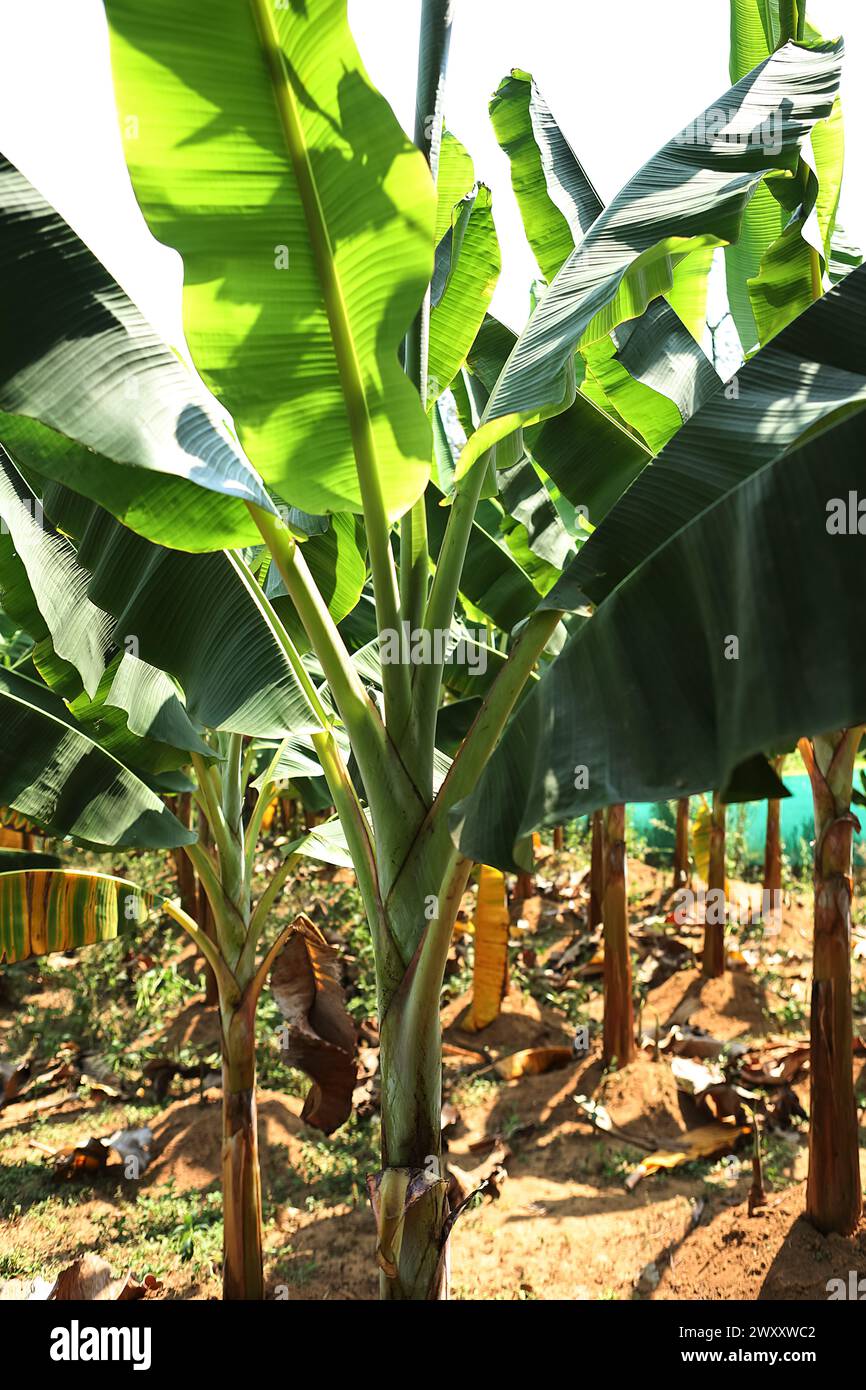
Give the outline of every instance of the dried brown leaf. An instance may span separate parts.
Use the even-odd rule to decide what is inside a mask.
[[[329,1134],[343,1124],[350,1115],[357,1070],[355,1026],[345,1007],[344,992],[340,982],[337,952],[327,941],[319,928],[303,914],[293,923],[293,931],[277,957],[270,974],[271,989],[287,1025],[287,1035],[284,1055],[287,1062],[310,1077],[313,1083],[304,1105],[301,1119]]]

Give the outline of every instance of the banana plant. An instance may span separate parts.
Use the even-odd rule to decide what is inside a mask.
[[[219,406],[159,346],[137,312],[10,173],[0,226],[0,267],[23,300],[52,306],[7,347],[0,379],[0,435],[23,470],[81,493],[150,542],[184,552],[213,552],[235,571],[237,549],[263,544],[286,592],[285,622],[246,583],[305,699],[294,712],[316,750],[364,900],[376,961],[382,1080],[382,1170],[371,1177],[383,1297],[400,1300],[444,1294],[451,1223],[441,1162],[439,996],[453,922],[477,849],[499,816],[536,814],[536,794],[525,796],[540,731],[532,726],[521,769],[512,757],[519,740],[585,634],[604,626],[574,574],[622,492],[703,413],[695,406],[716,387],[693,337],[708,249],[737,239],[748,202],[767,175],[796,169],[805,136],[830,113],[839,81],[838,45],[786,45],[724,95],[730,138],[717,140],[705,118],[661,150],[606,209],[566,215],[567,241],[544,263],[551,282],[515,343],[485,313],[495,263],[485,205],[456,143],[441,137],[451,6],[440,0],[423,3],[415,143],[409,142],[365,73],[348,27],[345,0],[218,7],[203,27],[193,0],[108,0],[112,66],[127,160],[137,198],[151,229],[185,260],[184,325],[194,364]],[[314,517],[361,517],[381,683],[365,678],[362,649],[349,640],[313,571]],[[205,724],[221,734],[198,788],[224,852],[225,939],[236,953],[247,901],[236,792],[242,722],[230,715]],[[494,611],[488,647],[494,673],[445,759],[436,749],[448,640],[456,617],[470,624]],[[574,740],[560,752],[590,769],[593,805],[624,802],[588,751]],[[533,526],[533,497],[571,527],[568,551],[552,564],[554,525]],[[227,1078],[247,1152],[252,1122],[246,1075]],[[780,129],[772,149],[747,137],[772,116]],[[452,343],[452,322],[479,324],[473,343]],[[514,849],[497,836],[493,864],[514,868]],[[45,296],[34,248],[43,250],[55,294]],[[465,445],[441,398],[445,377]],[[238,1257],[253,1290],[255,1249]],[[664,347],[671,332],[683,348],[673,359]],[[505,568],[508,591],[487,580]],[[228,1014],[239,1022],[244,1007],[232,997]]]
[[[673,862],[673,886],[675,890],[688,886],[690,882],[689,821],[690,802],[688,797],[677,798],[675,817],[675,838]]]
[[[633,1061],[636,1054],[631,960],[629,946],[625,804],[619,803],[605,808],[604,830],[605,871],[602,915],[604,947],[604,985],[603,1064],[610,1067],[623,1067]]]
[[[778,798],[768,799],[767,808],[763,878],[762,883],[765,903],[774,917],[778,912],[782,887],[781,809],[781,803]],[[781,776],[784,759],[784,754],[776,758],[774,766],[777,775]]]
[[[727,914],[726,865],[726,806],[718,792],[713,792],[709,822],[708,848],[707,903],[702,956],[702,974],[708,978],[715,978],[725,973],[726,959],[725,932]]]
[[[28,674],[3,671],[0,697],[7,709],[0,763],[4,802],[46,830],[92,848],[159,847],[183,852],[198,875],[213,915],[213,938],[188,913],[162,901],[161,908],[188,932],[215,975],[222,1037],[223,1099],[224,1292],[229,1299],[262,1297],[261,1205],[255,1106],[255,1011],[263,986],[296,926],[289,922],[265,945],[271,910],[295,862],[288,857],[254,903],[252,884],[258,832],[280,777],[322,772],[311,746],[304,752],[304,733],[317,728],[314,689],[298,658],[296,674],[269,613],[269,605],[239,558],[224,554],[187,555],[142,541],[92,503],[76,506],[76,499],[54,484],[37,496],[4,450],[0,459],[0,595],[6,613],[34,638]],[[45,951],[110,939],[126,910],[114,910],[113,879],[70,871],[54,876],[4,874],[11,895],[0,902],[0,931],[9,961],[34,953],[42,932]],[[205,843],[167,809],[160,793],[189,787],[209,832]],[[195,637],[204,638],[208,621],[226,653],[247,657],[230,686],[219,654],[211,663],[196,658]],[[165,622],[167,587],[186,592],[198,629],[179,635]],[[260,793],[245,825],[242,816],[246,789],[261,764]],[[267,737],[288,724],[295,736],[270,743]],[[330,1127],[348,1117],[346,1109],[330,1111]],[[94,601],[109,589],[112,612]],[[207,728],[195,715],[207,709],[215,724]],[[28,890],[34,884],[45,889],[45,900]],[[134,634],[136,655],[126,646]]]
[[[514,868],[530,831],[616,801],[676,798],[712,785],[721,789],[721,801],[777,799],[787,794],[770,759],[812,729],[856,730],[866,710],[866,684],[849,642],[863,615],[858,523],[855,501],[866,426],[865,271],[861,266],[844,279],[762,349],[686,423],[588,539],[561,582],[579,586],[594,607],[593,617],[578,628],[516,714],[471,798],[454,811],[460,846],[488,862]],[[852,1177],[851,1124],[844,1153],[831,1140],[812,1093],[825,1179],[833,1165],[832,1190],[843,1193],[833,1219],[847,1227],[860,1198]],[[839,950],[822,954],[816,940],[815,981],[836,999],[834,1057],[844,1057],[851,1001]],[[821,827],[847,815],[845,768],[852,736],[846,735],[833,774],[837,813],[828,820],[826,791],[818,804]],[[819,883],[837,883],[844,846],[816,873]],[[853,1096],[835,1080],[826,1106],[853,1110]],[[681,650],[687,675],[657,662],[658,651]],[[836,734],[816,765],[825,781],[840,741]],[[589,769],[588,785],[576,787],[572,769],[577,759]],[[786,638],[794,614],[799,635],[795,653]],[[818,1092],[830,1081],[826,1068],[812,1080]],[[511,788],[508,802],[492,800],[501,785]],[[840,909],[832,940],[840,940],[845,913]],[[820,595],[809,584],[813,574],[822,574]]]

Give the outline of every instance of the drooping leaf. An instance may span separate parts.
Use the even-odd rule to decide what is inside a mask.
[[[851,640],[866,615],[856,497],[866,435],[864,313],[865,274],[860,269],[787,329],[741,371],[739,401],[717,398],[691,421],[587,543],[572,566],[599,607],[579,628],[518,710],[475,791],[455,819],[462,849],[474,858],[512,868],[527,831],[615,802],[671,799],[713,787],[728,801],[786,794],[765,758],[811,730],[854,726],[866,717],[866,675]],[[649,534],[639,538],[634,522],[638,513]],[[797,642],[790,642],[791,615],[796,614]]]
[[[190,752],[213,756],[187,714],[177,689],[166,674],[126,652],[114,654],[114,622],[110,615],[90,601],[87,592],[91,577],[79,562],[72,541],[52,528],[38,497],[32,493],[4,450],[0,449],[0,515],[4,525],[0,540],[0,599],[35,639],[32,662],[46,684],[66,701],[76,719],[84,723],[103,748],[138,772],[157,773],[188,765]]]
[[[154,234],[180,252],[185,266],[184,325],[193,358],[206,383],[232,413],[242,445],[265,480],[296,505],[313,514],[362,509],[356,455],[363,460],[368,487],[392,518],[401,515],[422,492],[429,472],[430,430],[417,394],[399,366],[398,348],[420,304],[433,267],[434,189],[423,156],[406,139],[385,99],[370,84],[348,26],[346,0],[312,0],[276,6],[265,0],[215,6],[203,24],[197,0],[107,0],[113,72],[121,126],[128,135],[130,116],[138,123],[124,145],[137,199]]]
[[[13,672],[0,670],[0,706],[3,712],[4,739],[0,748],[0,804],[8,805],[55,835],[68,835],[91,846],[165,848],[186,844],[197,837],[180,823],[150,788],[136,775],[99,746],[83,725],[77,724],[60,699],[35,682]]]
[[[490,190],[483,184],[456,206],[451,232],[445,282],[438,294],[434,277],[429,344],[428,380],[428,404],[436,400],[449,385],[465,361],[494,293],[501,266],[499,246],[492,214]]]
[[[95,606],[87,596],[88,576],[78,563],[73,544],[47,524],[40,499],[28,487],[4,448],[0,447],[0,518],[3,524],[0,536],[0,593],[5,611],[16,619],[37,642],[53,634],[55,654],[75,667],[85,689],[93,696],[105,671],[105,653],[111,642],[110,632],[112,625],[110,615]]]
[[[577,387],[604,410],[640,432],[651,449],[661,448],[691,411],[698,381],[714,376],[698,344],[704,334],[707,287],[712,249],[693,252],[673,269],[673,285],[669,296],[687,316],[688,329],[663,299],[654,303],[654,333],[644,338],[639,357],[641,366],[640,385],[631,379],[636,375],[624,351],[629,337],[628,327],[584,349],[587,367],[583,382],[578,362]],[[491,102],[491,116],[499,141],[510,160],[513,185],[529,241],[547,281],[551,281],[605,209],[601,199],[530,75],[516,70],[502,82]],[[653,379],[652,365],[663,345],[659,378]],[[494,389],[495,381],[487,382],[488,392]]]
[[[0,156],[0,260],[7,297],[7,313],[16,330],[5,334],[0,355],[0,437],[22,465],[59,480],[105,506],[126,523],[164,543],[199,550],[246,544],[258,534],[244,502],[273,510],[261,481],[233,437],[230,425],[181,360],[162,340],[110,274],[45,199],[4,156]]]
[[[110,875],[54,868],[5,871],[0,860],[0,962],[11,964],[28,958],[113,940],[124,926],[141,925],[148,917],[147,897],[133,883]]]
[[[727,113],[723,130],[709,129],[706,112],[652,158],[603,212],[565,264],[519,339],[489,401],[481,426],[463,451],[457,475],[462,476],[491,445],[516,429],[564,411],[575,398],[573,354],[577,347],[599,341],[622,321],[639,316],[652,300],[672,288],[674,264],[695,250],[737,240],[744,208],[763,177],[773,169],[796,169],[800,143],[817,121],[829,115],[838,87],[841,43],[808,50],[789,43],[715,103]],[[779,150],[773,154],[755,134],[771,116],[777,122]]]
[[[824,284],[824,275],[829,259],[829,246],[841,187],[844,153],[841,104],[837,96],[831,116],[817,125],[808,139],[804,141],[796,179],[769,186],[784,208],[788,220],[781,234],[766,250],[756,276],[747,283],[759,342],[766,343],[821,295]]]
[[[272,968],[270,978],[271,990],[286,1023],[287,1036],[283,1052],[287,1062],[311,1077],[313,1084],[304,1104],[302,1120],[330,1134],[350,1116],[357,1069],[355,1054],[355,1027],[346,1009],[341,985],[338,953],[326,940],[320,929],[304,915],[295,918],[292,933],[281,950]]]
[[[719,388],[624,495],[571,564],[570,576],[597,605],[646,557],[733,486],[826,424],[866,405],[866,349],[860,328],[866,314],[866,270],[859,269],[794,322],[738,372],[729,384]]]
[[[162,671],[125,652],[117,656],[107,669],[93,699],[84,692],[68,701],[70,713],[91,730],[102,746],[126,765],[140,772],[161,774],[189,765],[192,752],[211,760],[215,754],[190,719],[171,679]],[[45,674],[45,666],[39,661],[40,674]]]
[[[793,178],[771,173],[746,208],[740,240],[725,249],[729,302],[744,350],[749,353],[757,343],[766,343],[820,295],[824,274],[830,259],[831,239],[839,202],[844,154],[842,105],[838,95],[827,118],[817,123],[802,145],[801,157]],[[782,34],[779,0],[731,0],[730,75],[735,83],[772,54]],[[806,42],[815,47],[823,43],[820,34],[810,25],[806,25]],[[764,136],[768,143],[776,142],[779,133],[771,120]]]
[[[113,617],[111,636],[114,646],[175,677],[184,689],[188,717],[203,727],[274,737],[320,727],[286,653],[266,599],[237,555],[227,552],[192,554],[157,546],[117,523],[107,512],[54,485],[44,495],[45,514],[77,543],[77,563],[89,575],[87,594],[91,602]]]
[[[765,183],[756,189],[743,214],[740,236],[724,249],[729,306],[744,350],[749,352],[759,340],[749,294],[748,282],[758,274],[762,257],[783,231],[788,217]],[[732,83],[738,83],[774,52],[780,38],[778,0],[730,0],[729,74]]]

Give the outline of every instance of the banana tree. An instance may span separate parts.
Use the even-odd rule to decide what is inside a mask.
[[[764,864],[762,881],[765,909],[769,909],[771,920],[775,920],[778,914],[781,900],[782,875],[781,824],[781,801],[772,797],[767,803]],[[781,755],[774,761],[774,769],[780,777],[785,755]]]
[[[620,799],[668,799],[715,784],[723,801],[784,797],[787,793],[768,757],[814,728],[857,730],[866,709],[866,682],[849,640],[864,615],[858,535],[838,534],[830,523],[840,500],[855,494],[866,425],[866,346],[863,339],[866,269],[856,269],[760,351],[737,374],[738,396],[720,387],[629,490],[585,545],[561,582],[579,583],[595,607],[593,618],[578,629],[515,716],[472,797],[455,811],[463,850],[507,867],[530,830]],[[843,840],[815,870],[826,908],[815,958],[816,989],[833,1003],[835,1071],[820,1067],[813,1079],[813,1152],[820,1155],[821,1189],[834,1191],[834,1230],[848,1229],[859,1204],[855,1128],[848,1113],[850,1057],[842,1041],[852,1013],[839,946],[844,934],[846,791],[853,736],[834,735],[815,761],[822,787],[835,758],[833,815],[823,790],[817,825],[838,825],[821,846]],[[690,654],[687,685],[655,660],[677,640]],[[590,771],[587,787],[575,787],[572,772],[575,748]],[[784,638],[793,613],[803,640],[794,654]],[[506,783],[512,790],[508,802],[493,803],[492,788]],[[827,1119],[841,1108],[848,1117],[840,1129]],[[729,660],[731,634],[738,637],[738,659]],[[635,674],[650,670],[654,678],[637,686]],[[820,573],[820,594],[811,582]]]
[[[606,1066],[627,1066],[636,1054],[633,1006],[632,976],[628,929],[627,867],[625,806],[620,803],[606,807],[604,824],[605,867],[602,917],[604,946],[604,986],[603,1061]]]
[[[237,553],[190,554],[157,546],[135,535],[97,505],[43,478],[36,493],[5,450],[0,450],[0,594],[5,614],[34,640],[26,675],[5,672],[9,716],[4,722],[5,803],[54,832],[95,847],[122,845],[179,849],[199,875],[214,921],[213,940],[187,912],[174,916],[193,938],[217,980],[223,1041],[225,1243],[224,1286],[227,1297],[262,1296],[261,1220],[255,1115],[255,1004],[287,930],[258,958],[272,907],[292,866],[287,860],[255,905],[250,891],[258,831],[279,777],[322,774],[312,741],[324,731],[315,690],[270,601]],[[197,449],[229,452],[228,438],[168,349],[159,364],[153,335],[73,233],[15,170],[4,169],[5,212],[27,209],[41,229],[28,248],[36,282],[49,266],[55,237],[73,251],[80,283],[64,283],[72,298],[88,280],[114,307],[120,348],[129,367],[147,365],[192,398],[180,411],[198,409]],[[365,574],[344,534],[336,550],[323,533],[311,539],[311,554],[338,618],[356,601]],[[26,459],[49,457],[56,446],[32,420],[5,421]],[[160,794],[179,791],[195,798],[208,835],[201,840],[167,811]],[[176,422],[170,414],[168,430],[158,417],[150,422],[149,446],[171,450]],[[260,795],[244,825],[243,794],[261,763]],[[87,778],[90,791],[82,809],[78,784]]]
[[[288,923],[262,951],[271,909],[295,861],[287,858],[254,904],[252,881],[258,831],[279,775],[301,771],[321,775],[312,747],[304,758],[296,735],[269,748],[239,732],[273,734],[275,727],[309,728],[313,710],[271,624],[264,599],[240,560],[224,555],[188,556],[143,542],[90,502],[82,508],[61,489],[50,487],[38,498],[4,450],[0,456],[0,592],[5,612],[31,634],[30,675],[4,672],[3,794],[8,804],[46,829],[93,848],[160,847],[184,854],[202,884],[214,921],[212,938],[191,913],[160,904],[194,941],[215,976],[220,1014],[223,1066],[224,1292],[229,1299],[262,1297],[261,1206],[255,1111],[255,1010],[271,967],[294,930]],[[100,923],[116,920],[101,903],[98,875],[95,936],[91,935],[89,877],[40,878],[72,936],[48,940],[50,951],[105,938]],[[207,638],[205,615],[224,648],[242,648],[250,665],[236,671],[233,688],[197,660],[188,631],[181,650],[165,622],[166,592],[187,593],[186,619],[197,623],[199,640]],[[209,831],[205,842],[167,810],[159,793],[188,785]],[[34,898],[24,917],[14,894],[0,909],[3,931],[34,936],[44,911]],[[261,792],[245,825],[241,817],[245,791],[257,762],[265,761]],[[134,626],[136,649],[160,661],[159,667],[123,648],[119,626]],[[207,729],[190,713],[209,706],[218,727]],[[93,600],[109,587],[113,614]],[[352,1075],[352,1055],[344,1050],[343,1072]],[[163,668],[186,680],[184,693]],[[347,1118],[345,1105],[331,1125]]]
[[[673,862],[673,885],[675,890],[687,886],[690,880],[689,829],[689,819],[690,803],[688,797],[677,798],[675,817],[675,838]]]
[[[536,813],[535,794],[523,800],[539,730],[532,728],[522,770],[511,755],[556,673],[569,671],[572,646],[605,625],[572,575],[616,502],[715,384],[689,329],[712,247],[736,240],[748,202],[767,175],[796,168],[803,139],[831,111],[839,74],[838,45],[786,46],[724,95],[730,138],[719,140],[704,120],[662,149],[604,211],[589,210],[577,185],[558,229],[561,248],[541,268],[551,281],[520,338],[511,344],[485,312],[495,265],[487,203],[454,142],[440,139],[449,11],[441,0],[424,3],[414,149],[365,75],[349,31],[344,0],[218,7],[203,27],[191,0],[108,0],[113,73],[133,188],[153,232],[180,251],[185,265],[184,324],[194,364],[234,424],[204,431],[214,412],[175,379],[164,390],[128,349],[130,332],[152,364],[159,352],[132,310],[117,315],[90,262],[78,302],[65,295],[76,353],[44,319],[9,345],[0,387],[0,434],[23,467],[85,495],[152,542],[194,553],[264,545],[287,593],[286,621],[269,619],[318,727],[309,733],[337,810],[366,908],[375,951],[381,1045],[383,1168],[372,1180],[383,1297],[434,1297],[445,1289],[449,1222],[441,1164],[439,995],[454,917],[477,849],[499,815]],[[312,570],[310,517],[360,515],[372,592],[381,684],[369,680]],[[435,753],[447,637],[455,619],[485,617],[496,605],[493,674],[449,760]],[[218,791],[210,770],[200,793],[226,846],[234,948],[245,905],[234,776]],[[2,269],[25,301],[33,240],[45,229],[23,201],[9,206]],[[572,794],[589,768],[593,805],[621,803],[587,741],[564,744]],[[599,527],[572,559],[547,547],[566,516]],[[59,235],[50,241],[55,315],[77,262]],[[448,387],[466,440],[457,458],[436,399]],[[507,593],[479,579],[520,556]],[[536,144],[534,180],[566,186]],[[489,862],[528,870],[525,842]],[[779,126],[773,149],[747,137],[772,116]],[[526,525],[538,493],[558,527]],[[218,749],[227,765],[238,766],[237,728]],[[512,73],[519,101],[536,99],[531,82]],[[159,424],[169,425],[170,447],[153,447]],[[250,1134],[249,1103],[241,1101],[241,1133]],[[523,210],[531,242],[535,215]],[[555,777],[543,797],[558,800]]]
[[[862,1209],[862,1187],[860,1178],[858,1119],[852,1072],[853,1026],[851,1003],[852,832],[858,823],[850,810],[854,765],[866,723],[829,735],[801,739],[799,747],[812,785],[815,814],[814,894],[814,951],[810,1026],[811,1104],[807,1214],[820,1231],[849,1233],[857,1227]]]
[[[726,868],[726,807],[718,792],[713,792],[709,829],[707,892],[702,960],[702,972],[708,979],[724,974],[726,961],[725,932],[727,913]]]
[[[601,810],[596,810],[591,816],[591,832],[590,869],[589,873],[590,887],[588,917],[588,927],[593,929],[602,923],[603,917],[604,883],[605,872],[604,819]]]

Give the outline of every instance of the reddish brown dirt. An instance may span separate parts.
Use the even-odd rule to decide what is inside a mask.
[[[792,1137],[787,1160],[778,1157],[767,1210],[749,1219],[745,1204],[751,1178],[748,1152],[716,1166],[656,1173],[627,1191],[623,1183],[651,1146],[664,1147],[697,1121],[677,1088],[668,1063],[643,1054],[626,1070],[606,1077],[594,1052],[555,1071],[501,1083],[489,1069],[475,1079],[448,1065],[445,1088],[459,1116],[446,1133],[449,1156],[465,1173],[483,1167],[491,1143],[500,1136],[512,1149],[501,1194],[460,1216],[452,1243],[453,1296],[464,1299],[733,1298],[825,1299],[828,1278],[866,1274],[866,1230],[851,1240],[821,1237],[802,1220],[805,1144]],[[219,1179],[220,1117],[217,1091],[208,1092],[203,1106],[191,1084],[185,1097],[171,1101],[154,1124],[156,1157],[132,1193],[107,1182],[84,1200],[64,1206],[51,1227],[33,1225],[24,1212],[0,1227],[0,1256],[23,1246],[43,1260],[47,1271],[91,1248],[124,1269],[124,1240],[105,1235],[128,1203],[167,1191],[213,1193]],[[365,1174],[359,1171],[357,1203],[280,1204],[264,1235],[268,1294],[295,1300],[376,1298],[374,1221],[361,1193]],[[643,1012],[644,1031],[674,1019],[704,1028],[718,1038],[759,1040],[781,1028],[766,1016],[767,990],[754,969],[732,971],[720,980],[706,981],[691,967],[650,991]],[[495,1059],[524,1048],[570,1044],[573,1031],[558,1011],[512,989],[497,1020],[480,1034],[459,1027],[469,998],[455,999],[442,1014],[446,1041]],[[301,1167],[303,1146],[326,1141],[300,1124],[301,1101],[264,1090],[259,1107],[264,1190],[288,1168]],[[778,936],[754,946],[763,956],[777,952],[793,978],[809,971],[804,925],[809,908],[794,903]],[[210,1045],[215,1019],[193,1002],[146,1042],[156,1053],[187,1043]],[[164,1278],[167,1298],[211,1298],[219,1294],[219,1269],[192,1272],[180,1262]],[[104,1106],[97,1117],[78,1097],[56,1113],[76,1140],[115,1127]],[[630,885],[645,896],[632,910],[633,925],[657,911],[660,878],[641,864],[633,868]],[[576,918],[546,913],[543,901],[527,900],[534,915],[567,944],[576,929]],[[616,1134],[595,1130],[574,1098],[587,1096],[606,1109]],[[37,1163],[24,1126],[3,1153],[3,1162]],[[23,1109],[9,1106],[0,1127],[23,1119]],[[695,1227],[695,1204],[703,1204]]]
[[[746,1203],[718,1215],[709,1225],[698,1227],[665,1270],[654,1297],[660,1299],[710,1299],[827,1300],[829,1279],[842,1278],[847,1289],[850,1271],[855,1271],[858,1279],[866,1274],[866,1222],[852,1238],[820,1235],[802,1215],[806,1185],[801,1183],[778,1196],[769,1196],[768,1207],[749,1217]]]
[[[705,1029],[724,1041],[748,1035],[752,1036],[764,1034],[769,1030],[765,1014],[766,1003],[762,987],[749,972],[730,970],[717,979],[705,979],[697,969],[677,972],[658,988],[649,992],[643,1013],[644,1030],[652,1034],[657,1016],[662,1030],[670,1023],[688,1024]]]

